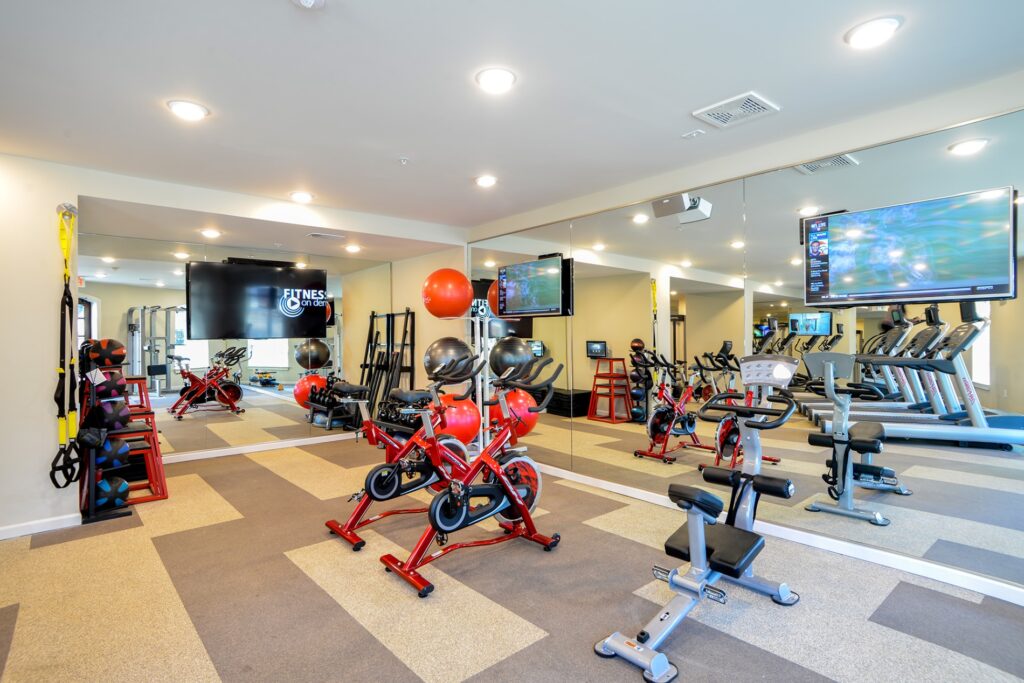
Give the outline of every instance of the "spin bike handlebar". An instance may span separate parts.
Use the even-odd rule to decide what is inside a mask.
[[[563,369],[563,365],[559,364],[553,374],[543,382],[535,383],[544,368],[552,363],[553,359],[548,358],[537,364],[537,359],[533,359],[523,366],[492,381],[492,385],[498,390],[519,389],[529,392],[535,392],[547,389],[546,395],[538,405],[527,409],[532,413],[538,413],[544,410],[553,398],[554,392],[553,385]],[[490,400],[484,401],[485,405],[491,406],[499,404],[496,396]]]
[[[745,423],[747,427],[761,430],[772,429],[782,426],[793,414],[797,406],[793,399],[782,395],[770,395],[766,397],[769,402],[785,405],[782,409],[766,407],[729,404],[724,401],[731,400],[743,402],[747,399],[744,394],[737,392],[722,392],[710,398],[698,411],[698,417],[704,421],[713,422],[719,422],[721,418],[708,414],[712,411],[732,413],[742,418],[750,418],[760,415],[775,417],[775,420],[761,421],[747,419]]]

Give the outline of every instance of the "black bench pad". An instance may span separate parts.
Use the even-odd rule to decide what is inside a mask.
[[[740,577],[764,546],[764,539],[760,535],[725,524],[716,524],[705,527],[705,536],[709,567],[713,570],[734,578]],[[685,522],[665,543],[665,551],[669,556],[685,561],[690,561],[688,526]]]

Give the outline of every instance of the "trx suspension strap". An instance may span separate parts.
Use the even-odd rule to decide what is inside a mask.
[[[75,339],[77,318],[75,302],[70,285],[70,264],[77,210],[72,204],[62,204],[57,207],[59,238],[64,264],[64,288],[61,300],[60,327],[60,355],[57,370],[58,375],[54,398],[57,408],[58,434],[58,451],[52,462],[49,477],[56,488],[63,488],[78,480],[80,473],[80,458],[76,449],[75,439],[77,435],[78,423],[76,403],[77,386],[76,373],[76,354],[72,353],[69,360],[68,353],[69,341]]]

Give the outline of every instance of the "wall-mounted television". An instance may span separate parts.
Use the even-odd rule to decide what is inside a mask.
[[[789,317],[789,329],[800,336],[829,336],[832,332],[832,313],[828,312],[818,312],[816,313],[792,313]]]
[[[326,271],[316,269],[232,263],[192,262],[186,268],[187,327],[189,339],[261,339],[284,338],[321,338],[326,336],[327,310]]]
[[[498,315],[513,317],[572,316],[573,300],[573,260],[555,255],[524,263],[502,266],[498,272]]]
[[[546,352],[546,348],[544,342],[541,340],[529,340],[528,343],[530,345],[532,353],[534,357],[540,358],[544,356]]]
[[[587,358],[606,358],[608,355],[607,341],[587,341],[586,346]]]
[[[817,306],[1007,299],[1016,297],[1016,218],[1014,209],[1015,191],[1011,186],[886,207],[803,219],[801,225],[805,242],[805,303]]]

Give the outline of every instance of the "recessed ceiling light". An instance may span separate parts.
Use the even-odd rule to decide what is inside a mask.
[[[632,221],[634,224],[641,225],[646,223],[649,221],[649,217],[647,214],[639,213],[632,217]]]
[[[860,50],[872,49],[880,46],[890,40],[901,25],[901,19],[897,17],[884,17],[869,21],[859,25],[848,31],[844,38],[852,48]]]
[[[605,249],[605,245],[602,243],[595,243],[592,247],[594,251],[602,251]]]
[[[808,217],[816,215],[819,213],[819,206],[806,206],[799,209],[799,215],[804,217]]]
[[[784,307],[788,307],[788,302],[784,301],[780,303],[780,306],[786,308]]]
[[[730,247],[734,249],[743,249],[745,246],[745,242],[741,240],[735,240],[730,243]]]
[[[775,304],[770,304],[770,307],[773,308],[775,307]]]
[[[210,114],[209,110],[205,107],[199,104],[193,102],[182,100],[171,100],[166,103],[171,112],[181,119],[187,121],[193,122],[202,120]]]
[[[180,260],[184,260],[189,258],[191,256],[187,252],[183,252],[179,251],[180,252],[174,252],[173,255],[176,258]]]
[[[97,272],[96,274],[95,272],[95,277],[98,278],[103,279],[101,278],[105,278],[108,276],[105,273],[101,272]]]
[[[684,260],[679,264],[684,268],[689,268],[693,266],[692,261],[688,260]]]
[[[492,187],[496,184],[497,180],[496,176],[490,175],[483,175],[476,178],[475,182],[479,187],[484,188],[488,188]]]
[[[212,228],[208,228],[201,230],[201,236],[211,239],[215,239],[221,236],[221,232],[219,230]]]
[[[295,268],[300,269],[305,269],[308,265],[304,262],[300,261],[295,263]]]
[[[345,247],[346,252],[351,253],[359,253],[361,250],[361,246],[354,244],[350,244]]]
[[[178,276],[182,276],[185,272],[180,269],[175,269],[172,273],[173,275]]]
[[[314,195],[307,191],[295,191],[288,193],[291,200],[295,202],[305,204],[310,203],[314,199]]]
[[[798,257],[795,257],[790,260],[790,264],[793,266],[798,266],[802,264],[802,259]]]
[[[781,280],[777,280],[774,282],[774,286],[780,287],[785,283]]]
[[[496,266],[496,262],[492,260],[486,260],[483,265],[487,268],[492,268]]]
[[[516,81],[516,76],[512,71],[502,68],[489,68],[481,71],[476,74],[476,82],[481,89],[489,94],[497,95],[506,93],[511,90]]]
[[[670,295],[672,296],[676,296],[678,293],[679,292],[672,290],[674,291],[670,291]]]
[[[155,284],[156,287],[165,287],[165,283],[161,281],[157,281]]]
[[[106,256],[108,257],[103,257],[101,258],[102,262],[109,264],[115,263],[116,259],[113,257]]]
[[[976,154],[983,150],[987,145],[990,140],[983,138],[977,138],[958,142],[951,145],[947,148],[950,153],[956,156],[968,156]]]

